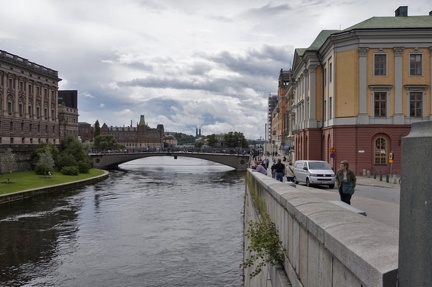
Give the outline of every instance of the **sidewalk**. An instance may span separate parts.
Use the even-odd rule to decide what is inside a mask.
[[[361,176],[356,176],[357,180],[357,185],[363,185],[374,186],[392,188],[397,188],[400,186],[398,182],[399,178],[395,177],[389,178],[389,182],[388,183],[385,176],[382,177],[382,181],[381,181],[379,176],[377,176],[374,180],[374,176],[369,177]]]
[[[385,224],[399,230],[399,204],[365,197],[361,197],[354,194],[351,205],[356,208],[366,212],[367,216],[372,219]],[[387,183],[385,180],[381,181],[377,178],[375,179],[372,177],[357,176],[357,185],[366,186],[372,186],[386,188],[400,188],[399,183]],[[309,188],[308,192],[321,199],[332,201],[336,201],[341,200],[336,187],[333,189],[329,189]]]

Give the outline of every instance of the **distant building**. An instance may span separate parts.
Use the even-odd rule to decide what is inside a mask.
[[[106,123],[103,124],[100,131],[100,135],[112,135],[116,139],[117,143],[122,144],[127,148],[134,149],[157,148],[164,148],[164,126],[160,124],[155,128],[151,128],[146,124],[144,119],[144,115],[141,115],[140,119],[136,127],[129,126],[123,127],[108,127]]]
[[[72,136],[78,138],[78,92],[75,90],[62,90],[58,92],[58,104],[59,134],[60,140],[65,140],[68,136]]]
[[[2,50],[0,52],[0,144],[34,144],[47,143],[60,144],[58,120],[58,84],[61,80],[58,76],[58,72]]]
[[[164,139],[164,146],[166,147],[170,147],[170,148],[178,146],[177,145],[177,140],[174,136],[169,134],[165,134]]]
[[[84,122],[78,122],[78,135],[82,142],[86,142],[93,141],[93,128],[90,123]]]

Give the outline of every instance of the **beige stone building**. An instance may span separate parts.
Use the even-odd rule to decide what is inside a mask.
[[[293,134],[294,148],[294,159],[319,159],[327,161],[337,170],[340,160],[348,160],[352,169],[358,174],[364,170],[383,174],[401,172],[401,138],[409,133],[411,124],[415,122],[432,120],[432,98],[431,94],[432,74],[432,15],[418,16],[408,16],[408,7],[403,6],[396,9],[394,17],[373,17],[344,30],[322,31],[308,48],[296,49],[292,69],[292,79],[286,90],[286,114],[293,116],[293,123],[285,122],[284,128],[288,134]]]
[[[58,76],[58,72],[13,54],[0,50],[0,144],[37,144],[47,142],[55,144],[60,144],[58,120],[58,84],[61,80]]]

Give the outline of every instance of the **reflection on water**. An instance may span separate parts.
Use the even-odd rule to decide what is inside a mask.
[[[242,286],[242,270],[238,268],[242,258],[242,220],[244,185],[244,172],[237,172],[228,167],[197,159],[159,157],[137,160],[121,165],[120,170],[112,171],[108,179],[100,183],[57,195],[43,196],[12,204],[0,206],[0,286]]]

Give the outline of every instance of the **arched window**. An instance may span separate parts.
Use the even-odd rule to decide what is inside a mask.
[[[374,163],[377,164],[386,164],[387,154],[386,145],[387,147],[386,140],[386,139],[382,137],[378,137],[377,139],[376,137],[374,148]]]

